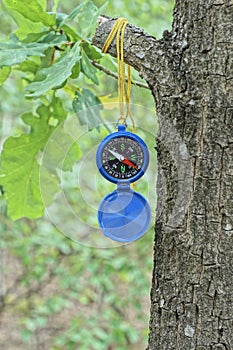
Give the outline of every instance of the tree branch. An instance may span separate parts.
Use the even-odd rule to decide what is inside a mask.
[[[154,74],[154,64],[158,58],[158,52],[161,52],[161,43],[151,36],[147,34],[141,29],[130,24],[128,24],[125,31],[124,52],[125,62],[136,69],[139,73],[142,78],[149,82],[151,81],[151,78]],[[96,30],[96,32],[92,40],[93,45],[102,48],[108,35],[110,32],[116,20],[111,18],[101,16],[98,21],[99,24]],[[115,57],[116,57],[116,43],[115,39],[109,48],[108,53]]]

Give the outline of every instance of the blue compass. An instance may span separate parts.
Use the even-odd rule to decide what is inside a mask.
[[[149,151],[144,141],[138,136],[133,133],[126,131],[126,125],[118,125],[118,131],[111,134],[104,138],[97,149],[96,158],[97,167],[102,175],[109,181],[117,184],[117,189],[105,197],[100,204],[98,211],[98,222],[105,236],[113,240],[120,242],[131,242],[139,238],[146,233],[149,227],[151,219],[151,212],[150,207],[147,201],[140,193],[133,191],[130,187],[130,183],[134,182],[143,176],[149,164]]]
[[[96,158],[97,167],[102,175],[109,181],[115,183],[134,182],[144,175],[149,163],[149,151],[144,141],[138,136],[133,133],[126,131],[126,125],[118,125],[118,131],[111,134],[104,138],[97,149]]]

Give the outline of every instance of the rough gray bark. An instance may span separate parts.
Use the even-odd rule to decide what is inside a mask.
[[[164,33],[163,39],[158,40],[145,34],[142,30],[131,25],[127,26],[125,46],[125,58],[128,63],[139,71],[141,75],[148,83],[155,99],[160,128],[157,139],[159,170],[157,189],[158,197],[154,254],[154,266],[151,296],[151,314],[148,350],[233,350],[233,153],[233,0],[177,0],[174,11],[173,31]],[[115,20],[109,20],[98,27],[93,41],[98,47],[102,46]],[[115,55],[115,44],[108,49],[110,54]]]

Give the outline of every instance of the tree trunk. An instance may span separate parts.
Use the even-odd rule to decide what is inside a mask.
[[[141,76],[147,80],[155,99],[159,124],[159,132],[157,138],[157,146],[159,170],[157,187],[158,201],[157,206],[153,280],[151,294],[151,314],[148,350],[216,350],[233,349],[233,255],[232,251],[233,235],[233,52],[233,0],[177,0],[174,11],[173,31],[164,33],[163,39],[158,40],[145,34],[141,29],[128,25],[125,42],[125,58],[128,63],[139,71]],[[97,28],[93,43],[101,48],[115,20],[107,20]],[[115,56],[115,43],[109,48],[109,53]]]

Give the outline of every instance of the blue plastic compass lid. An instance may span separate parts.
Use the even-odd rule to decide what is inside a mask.
[[[118,189],[107,195],[100,204],[98,212],[98,218],[99,224],[105,236],[106,236],[113,240],[120,242],[131,242],[138,239],[145,234],[149,227],[151,219],[151,212],[150,207],[146,199],[140,194],[130,189],[128,185],[119,185]]]

